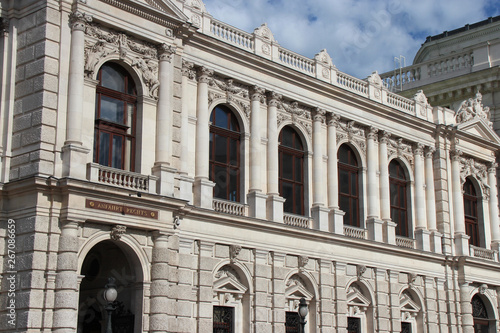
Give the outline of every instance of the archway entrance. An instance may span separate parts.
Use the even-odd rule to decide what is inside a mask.
[[[83,277],[80,285],[78,323],[78,333],[101,333],[105,331],[108,315],[105,309],[106,303],[103,297],[104,287],[110,277],[114,278],[118,295],[115,303],[116,308],[112,316],[113,332],[131,333],[141,328],[142,306],[142,275],[134,262],[135,255],[131,255],[132,251],[119,243],[107,240],[95,245],[87,254],[82,264],[81,273]]]
[[[490,324],[495,322],[488,316],[488,311],[485,304],[481,298],[477,293],[471,301],[473,311],[474,329],[474,333],[487,333],[491,332],[490,328]]]

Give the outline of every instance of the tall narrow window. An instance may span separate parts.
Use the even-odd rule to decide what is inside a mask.
[[[288,126],[282,129],[279,136],[280,145],[279,146],[279,185],[280,195],[286,200],[284,204],[284,211],[288,213],[304,215],[304,152],[302,142],[297,132],[292,128]]]
[[[390,195],[391,199],[391,220],[397,224],[396,229],[396,235],[407,237],[409,237],[408,218],[408,209],[407,190],[408,182],[406,178],[405,171],[401,164],[397,160],[392,160],[389,166]]]
[[[293,312],[287,311],[286,313],[285,332],[288,333],[299,333],[300,331],[300,318],[298,312]]]
[[[476,294],[471,301],[473,315],[474,327],[474,332],[490,332],[490,321],[493,326],[495,321],[489,318],[487,309],[484,303],[480,297]]]
[[[466,234],[470,237],[469,241],[470,245],[476,246],[480,246],[479,236],[478,215],[478,200],[475,189],[474,185],[471,180],[467,177],[464,187],[464,206],[465,220]]]
[[[348,325],[347,332],[350,333],[361,333],[361,322],[360,318],[352,317],[348,317]]]
[[[339,204],[340,209],[345,212],[344,219],[344,224],[357,227],[360,227],[359,210],[359,188],[358,184],[359,174],[358,162],[353,150],[348,145],[342,144],[338,151],[338,170]]]
[[[240,155],[240,139],[241,135],[237,119],[231,110],[227,107],[219,105],[212,112],[210,120],[211,121],[210,132],[209,170],[210,178],[215,184],[213,197],[233,201],[239,201]]]
[[[134,82],[131,76],[119,65],[112,63],[107,63],[101,67],[98,73],[98,77],[99,83],[96,88],[96,97],[94,151],[94,162],[103,165],[119,169],[134,171],[135,139],[136,135],[135,128],[137,95]]]

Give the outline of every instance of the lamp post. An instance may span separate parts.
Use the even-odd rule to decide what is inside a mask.
[[[305,319],[308,313],[308,307],[305,298],[302,297],[299,302],[298,311],[298,312],[300,319],[300,324],[301,328],[300,332],[303,333],[305,333],[305,324],[307,323]]]
[[[103,296],[107,304],[105,308],[108,314],[107,323],[106,333],[112,333],[112,327],[111,316],[113,312],[116,308],[114,304],[115,299],[116,300],[117,296],[117,292],[116,287],[115,280],[113,277],[109,277],[108,282],[105,286],[105,290],[104,291]]]

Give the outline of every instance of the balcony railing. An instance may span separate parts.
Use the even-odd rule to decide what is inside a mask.
[[[239,216],[248,216],[247,212],[248,210],[246,205],[236,202],[225,200],[217,199],[213,199],[213,207],[214,211],[226,214],[234,215]]]
[[[470,255],[474,257],[490,260],[498,261],[498,252],[494,250],[487,249],[474,246],[470,245]]]
[[[410,238],[400,236],[396,236],[396,244],[398,247],[414,249],[415,247],[415,240]]]
[[[362,239],[366,239],[366,230],[364,229],[351,226],[344,225],[343,231],[344,229],[344,235],[353,238]]]
[[[311,219],[307,217],[291,214],[284,213],[283,218],[284,224],[297,227],[306,228],[310,228]]]
[[[156,183],[159,177],[148,175],[144,175],[128,171],[113,168],[93,163],[89,163],[87,166],[87,177],[89,181],[97,182],[122,188],[129,189],[136,191],[155,193],[156,191]]]

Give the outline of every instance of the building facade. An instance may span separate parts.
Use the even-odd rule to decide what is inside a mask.
[[[109,314],[102,292],[113,277],[118,293],[112,318],[113,328],[121,332],[298,332],[298,300],[305,298],[308,308],[306,332],[497,332],[499,328],[500,284],[499,244],[500,238],[495,156],[500,146],[480,91],[457,110],[431,106],[421,90],[408,99],[388,90],[377,72],[364,81],[340,72],[324,49],[311,60],[280,46],[265,23],[250,34],[211,17],[200,0],[89,0],[0,1],[1,7],[1,202],[1,332],[104,332]]]

